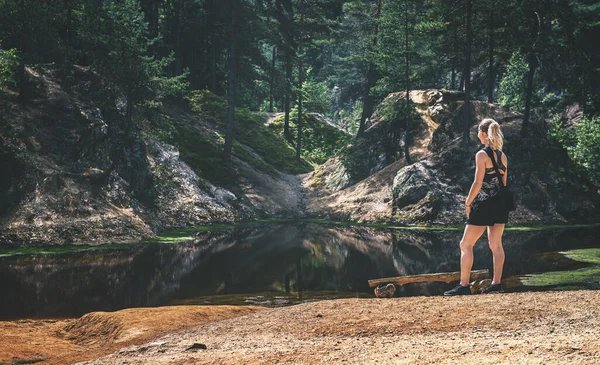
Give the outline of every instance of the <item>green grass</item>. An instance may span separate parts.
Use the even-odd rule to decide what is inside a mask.
[[[559,271],[528,275],[521,278],[521,282],[526,286],[545,287],[551,286],[563,289],[575,286],[580,287],[579,283],[593,283],[600,284],[600,248],[591,248],[589,249],[582,249],[560,252],[564,256],[575,261],[589,264],[589,267],[582,268],[575,270]]]
[[[235,135],[238,143],[234,145],[234,155],[258,169],[270,173],[275,173],[274,168],[290,173],[296,174],[311,171],[312,167],[307,161],[295,159],[295,149],[291,146],[281,137],[264,126],[265,121],[264,116],[252,112],[246,109],[236,109],[235,118]],[[212,124],[220,130],[224,132],[227,117],[226,110],[226,102],[219,97],[207,91],[194,91],[187,98],[190,110],[200,116],[202,120]],[[245,145],[261,157],[262,161],[246,148],[240,145]]]
[[[338,151],[352,140],[352,136],[331,126],[312,115],[306,114],[303,118],[303,123],[302,146],[301,156],[305,159],[315,164],[322,164],[335,155]],[[268,128],[274,132],[283,139],[284,118],[283,114],[272,121]],[[295,144],[297,133],[297,111],[293,110],[290,114],[290,132],[294,139]]]
[[[179,149],[181,158],[185,162],[192,168],[197,175],[214,183],[219,184],[224,184],[233,180],[234,172],[223,165],[221,148],[208,137],[203,135],[184,124],[179,122],[174,122],[175,130],[173,133],[171,142]]]
[[[278,169],[295,174],[307,172],[312,170],[312,166],[307,161],[296,159],[295,149],[291,146],[281,137],[272,131],[264,127],[265,118],[244,109],[236,111],[236,138],[242,143],[250,147],[268,163]]]

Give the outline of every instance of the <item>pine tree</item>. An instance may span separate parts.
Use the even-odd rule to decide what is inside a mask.
[[[135,107],[151,99],[159,100],[166,96],[182,91],[185,86],[185,74],[177,77],[167,77],[164,70],[172,61],[173,57],[154,58],[151,54],[151,47],[155,40],[149,39],[148,26],[137,0],[124,0],[120,2],[108,2],[99,7],[89,6],[83,8],[79,15],[81,35],[87,47],[88,52],[92,55],[92,63],[107,81],[107,92],[113,100],[124,99],[125,105],[123,113],[128,124],[121,129],[130,129]]]

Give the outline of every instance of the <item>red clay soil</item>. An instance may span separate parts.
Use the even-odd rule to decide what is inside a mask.
[[[31,319],[12,321],[0,321],[0,364],[49,364],[64,365],[97,358],[111,353],[123,347],[144,343],[160,336],[213,321],[217,321],[264,310],[260,307],[224,306],[172,306],[174,307],[136,308],[112,312],[91,312],[78,319]]]
[[[95,313],[89,318],[52,323],[41,321],[24,321],[12,324],[16,340],[12,348],[13,360],[47,359],[42,363],[68,364],[78,360],[89,359],[120,349],[109,356],[91,361],[85,364],[323,364],[406,364],[600,364],[600,291],[571,291],[564,292],[515,293],[453,297],[417,297],[382,299],[342,299],[314,302],[267,310],[237,307],[189,307],[157,308],[153,314],[146,309],[132,309],[111,314]],[[3,335],[0,345],[1,360],[6,361],[7,338]],[[144,345],[128,346],[144,338],[149,340]],[[9,322],[4,322],[2,334],[9,332]],[[23,340],[25,330],[36,335]],[[177,331],[182,328],[188,329],[161,337],[165,333]]]

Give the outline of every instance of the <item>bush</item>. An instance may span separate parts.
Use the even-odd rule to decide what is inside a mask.
[[[600,116],[592,117],[586,116],[577,124],[569,128],[564,128],[559,118],[555,119],[551,124],[549,134],[553,137],[567,150],[570,157],[574,162],[591,176],[594,180],[600,180]]]
[[[524,58],[516,51],[511,57],[508,63],[506,72],[504,74],[500,82],[498,92],[499,96],[498,100],[500,104],[516,111],[523,112],[525,108],[526,79],[528,68]]]
[[[18,59],[17,54],[15,49],[4,50],[0,48],[0,87],[4,87],[10,84],[15,84],[15,71],[18,63]]]

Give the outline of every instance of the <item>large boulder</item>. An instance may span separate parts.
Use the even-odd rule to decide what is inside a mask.
[[[421,222],[448,221],[448,216],[460,217],[459,207],[463,207],[459,202],[464,199],[464,193],[446,177],[431,158],[405,167],[399,170],[394,179],[392,189],[393,196],[392,201],[392,215],[404,220]]]

